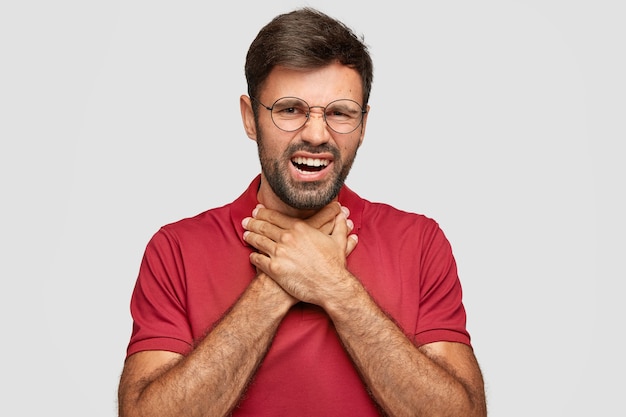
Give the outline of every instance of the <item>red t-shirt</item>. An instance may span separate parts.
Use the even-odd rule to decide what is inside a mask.
[[[260,180],[258,176],[240,197],[230,204],[163,227],[153,236],[146,249],[131,302],[133,330],[127,353],[149,350],[165,350],[187,354],[192,347],[238,298],[255,276],[255,269],[249,262],[250,247],[243,240],[242,218],[250,216],[257,203],[256,196]],[[416,345],[438,341],[449,341],[470,344],[460,283],[450,245],[436,222],[424,216],[400,211],[390,206],[363,200],[345,185],[339,195],[340,203],[348,208],[360,241],[348,259],[348,268],[363,284],[381,308],[389,314]],[[377,416],[378,411],[337,337],[328,316],[318,307],[301,303],[294,306],[282,322],[265,358],[239,407],[234,411],[233,416]]]

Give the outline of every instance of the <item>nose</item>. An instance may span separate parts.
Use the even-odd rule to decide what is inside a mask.
[[[309,116],[302,130],[301,136],[303,140],[314,145],[324,144],[330,140],[330,132],[324,117],[323,108],[321,111],[312,107],[310,109]]]

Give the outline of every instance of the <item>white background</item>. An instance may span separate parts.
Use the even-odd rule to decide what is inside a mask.
[[[355,1],[267,2],[26,0],[1,2],[0,9],[0,171],[1,383],[0,416],[116,416],[116,390],[131,326],[128,303],[145,244],[161,225],[234,200],[259,170],[254,143],[246,138],[239,117],[238,96],[246,91],[243,69],[245,53],[256,32],[275,15],[305,4],[317,6],[365,35],[376,65],[368,133],[347,183],[364,197],[436,218],[452,242],[464,287],[469,329],[485,376],[491,416],[624,416],[625,363],[622,346],[625,314],[622,300],[625,221],[624,117],[626,109],[625,14],[620,1]]]

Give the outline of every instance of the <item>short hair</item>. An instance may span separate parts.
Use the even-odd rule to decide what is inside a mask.
[[[316,69],[337,62],[355,69],[361,76],[363,91],[363,108],[368,104],[373,78],[373,63],[363,37],[357,37],[354,32],[343,23],[315,9],[306,7],[277,16],[259,31],[258,35],[251,44],[247,53],[245,65],[245,74],[248,86],[248,94],[252,97],[257,97],[264,82],[274,67],[281,66],[292,69]]]

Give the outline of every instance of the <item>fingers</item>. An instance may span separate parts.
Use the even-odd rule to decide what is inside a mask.
[[[265,208],[262,204],[258,204],[252,213],[252,217],[255,219],[264,221],[271,224],[283,229],[289,229],[297,219],[291,217],[283,214],[277,211]]]
[[[259,205],[252,211],[252,217],[247,217],[242,220],[242,225],[247,231],[262,235],[272,240],[276,241],[279,237],[283,229],[288,229],[297,220],[282,214],[276,211],[265,209],[263,206]],[[245,239],[246,234],[244,234]]]
[[[336,217],[340,212],[342,210],[342,206],[337,202],[331,202],[314,215],[305,220],[307,223],[314,228],[319,230],[326,234],[330,234],[334,226],[334,222]]]
[[[282,234],[287,230],[291,229],[299,223],[301,227],[304,224],[327,235],[334,236],[340,245],[346,247],[346,256],[352,252],[358,243],[357,235],[351,234],[354,228],[354,224],[348,217],[350,213],[349,209],[334,201],[326,206],[317,213],[304,221],[283,214],[260,205],[253,210],[252,217],[243,218],[242,224],[245,230],[244,237],[245,241],[263,253],[270,254],[274,251],[275,243],[279,241]]]
[[[330,234],[334,226],[335,217],[342,211],[346,212],[346,216],[349,215],[349,210],[341,205],[337,202],[331,202],[315,214],[304,220],[308,225],[321,231],[326,234]],[[301,221],[273,210],[267,209],[263,205],[258,205],[253,212],[254,219],[266,221],[283,229],[288,229],[292,227],[295,221]]]
[[[351,233],[354,229],[354,223],[348,218],[347,217],[346,221],[348,233],[348,236],[346,244],[346,256],[348,256],[355,248],[358,242],[358,235]],[[347,210],[343,212],[348,216],[349,212],[346,207],[346,209]]]
[[[331,219],[320,227],[318,229],[323,233],[328,235],[332,234],[335,227],[335,224],[337,220],[337,215],[343,212],[345,218],[348,223],[348,228],[351,232],[354,226],[351,220],[349,218],[350,212],[348,208],[340,205],[335,207],[338,207],[340,211],[336,212],[333,210],[334,215],[332,219]]]
[[[353,222],[348,218],[349,210],[346,208],[342,208],[342,212],[335,217],[334,228],[331,234],[333,237],[338,239],[340,244],[346,246],[346,257],[354,250],[358,242],[358,236],[351,233],[354,228]]]
[[[348,237],[346,245],[346,257],[356,248],[358,241],[358,237],[356,234],[352,234],[348,236]]]
[[[325,234],[331,234],[335,224],[335,219],[338,214],[343,211],[349,217],[349,209],[340,205],[338,202],[332,202],[324,207],[318,212],[312,216],[303,221],[308,225],[319,230]],[[291,229],[295,223],[303,220],[294,218],[273,210],[265,208],[262,204],[258,204],[252,213],[252,217],[244,219],[244,222],[249,222],[251,218],[267,222],[276,226],[281,229]],[[248,227],[244,223],[244,228],[251,230],[252,226]]]
[[[270,259],[266,256],[262,254],[255,252],[251,252],[249,258],[250,256],[250,261],[257,269],[257,271],[260,271],[269,275],[269,265]]]
[[[261,234],[252,231],[246,230],[243,235],[244,241],[256,249],[263,254],[273,254],[275,247],[275,242],[271,239]]]

